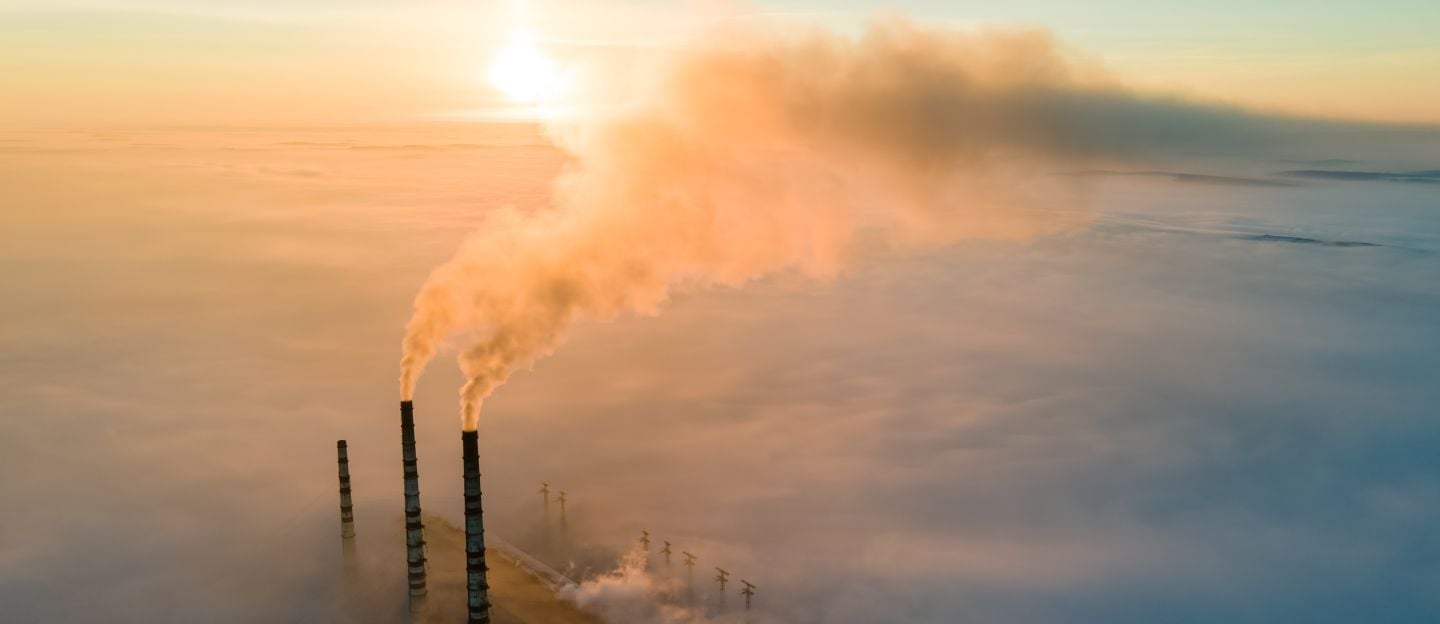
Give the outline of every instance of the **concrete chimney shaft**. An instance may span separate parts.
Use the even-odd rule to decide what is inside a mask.
[[[486,575],[483,517],[478,459],[478,437],[476,431],[462,431],[462,457],[463,465],[466,562],[468,605],[468,623],[473,624],[490,624],[490,606],[488,594],[489,587]]]
[[[401,421],[404,476],[405,525],[406,533],[408,580],[410,597],[419,597],[426,595],[426,564],[424,530],[421,515],[420,495],[418,481],[418,468],[414,430],[413,401],[401,401]]]
[[[353,518],[353,509],[349,468],[347,442],[343,440],[337,440],[337,446],[340,506],[341,530],[341,538],[353,538],[355,534]]]

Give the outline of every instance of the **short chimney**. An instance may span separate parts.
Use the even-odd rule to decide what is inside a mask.
[[[352,499],[347,446],[346,440],[337,440],[337,445],[340,509],[341,529],[342,538],[351,538],[355,536]]]

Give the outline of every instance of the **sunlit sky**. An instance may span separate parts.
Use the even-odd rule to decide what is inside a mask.
[[[853,33],[875,16],[898,12],[924,24],[968,28],[991,24],[1046,27],[1079,53],[1091,57],[1133,86],[1293,113],[1410,122],[1440,122],[1440,6],[1428,0],[1387,0],[1365,3],[1124,1],[1062,2],[1057,0],[864,2],[857,0],[762,2],[628,0],[603,2],[563,0],[519,4],[508,1],[257,0],[240,4],[200,0],[5,1],[0,10],[0,123],[58,125],[146,123],[340,122],[429,118],[495,112],[511,104],[486,79],[487,69],[517,27],[527,28],[544,54],[560,59],[675,43],[721,24],[750,21],[800,23]]]
[[[1435,624],[1440,613],[1440,261],[1440,0],[976,1],[462,0],[0,0],[0,623],[116,624],[374,621],[407,611],[396,404],[401,362],[412,326],[437,354],[413,391],[426,515],[462,524],[459,388],[510,374],[479,417],[487,539],[506,538],[593,588],[643,530],[703,559],[760,585],[753,623]],[[734,38],[747,56],[686,46],[716,28],[763,26],[881,34],[856,46],[821,37]],[[433,613],[458,622],[460,554],[429,519]],[[354,473],[361,570],[346,564],[337,530],[335,440],[344,438]],[[1043,27],[1103,78],[1067,81],[1074,65],[1032,34],[960,34],[867,24],[892,13],[928,28]],[[600,605],[679,606],[677,574],[634,577]],[[537,488],[544,481],[570,494],[568,529],[552,541]],[[1430,124],[1427,128],[1309,120],[1208,106],[1213,101],[1281,113]],[[591,108],[551,126],[471,120],[535,119],[570,106]],[[545,100],[584,66],[594,75],[554,108]],[[707,590],[698,601],[716,615],[724,603]],[[660,624],[664,619],[611,616],[610,623]],[[733,584],[725,617],[742,613]]]

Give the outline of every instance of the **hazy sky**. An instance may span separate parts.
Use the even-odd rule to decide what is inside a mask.
[[[424,508],[453,522],[461,516],[456,351],[497,335],[498,318],[524,325],[555,302],[557,338],[525,352],[479,417],[488,527],[587,581],[616,624],[734,623],[707,594],[708,618],[634,615],[671,598],[594,584],[644,529],[762,586],[755,624],[994,623],[1434,623],[1440,613],[1440,261],[1440,3],[1052,2],[865,3],[322,1],[0,1],[0,502],[0,621],[24,623],[393,621],[403,607],[396,394],[402,343],[418,289],[459,248],[487,252],[462,267],[457,312],[415,394]],[[638,95],[630,106],[550,126],[476,121],[516,112],[484,74],[519,22],[560,64],[595,58],[621,69],[669,68],[640,90],[607,74],[588,86]],[[368,609],[357,609],[337,539],[334,440],[349,439]],[[865,44],[785,35],[734,39],[735,50],[683,46],[694,35],[728,26],[828,29],[850,38],[891,9],[914,22],[886,21]],[[538,540],[540,481],[570,493],[570,542]],[[1051,30],[1061,43],[1033,34],[956,34],[989,23]],[[1277,112],[1432,124],[1426,127],[1310,120]],[[613,299],[580,288],[616,279]],[[813,61],[838,72],[811,81]]]
[[[517,12],[509,2],[440,0],[401,3],[328,1],[220,3],[202,0],[117,0],[109,2],[8,0],[0,5],[0,84],[8,96],[0,104],[0,122],[61,124],[411,119],[472,114],[495,109],[498,97],[482,78],[486,66],[519,14],[552,55],[566,59],[602,50],[667,44],[718,24],[761,20],[811,24],[852,32],[877,14],[901,11],[925,23],[967,27],[996,24],[1044,27],[1135,86],[1306,114],[1404,121],[1439,122],[1440,44],[1433,35],[1440,26],[1440,5],[1422,0],[1388,0],[1363,4],[1291,2],[1134,2],[1111,0],[1081,3],[1031,0],[1004,2],[782,2],[530,1]]]

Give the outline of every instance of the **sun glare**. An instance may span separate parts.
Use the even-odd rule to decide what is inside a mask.
[[[496,55],[489,69],[488,77],[491,83],[513,102],[521,104],[533,104],[549,95],[556,85],[559,73],[558,65],[539,51],[524,38],[518,37]]]

